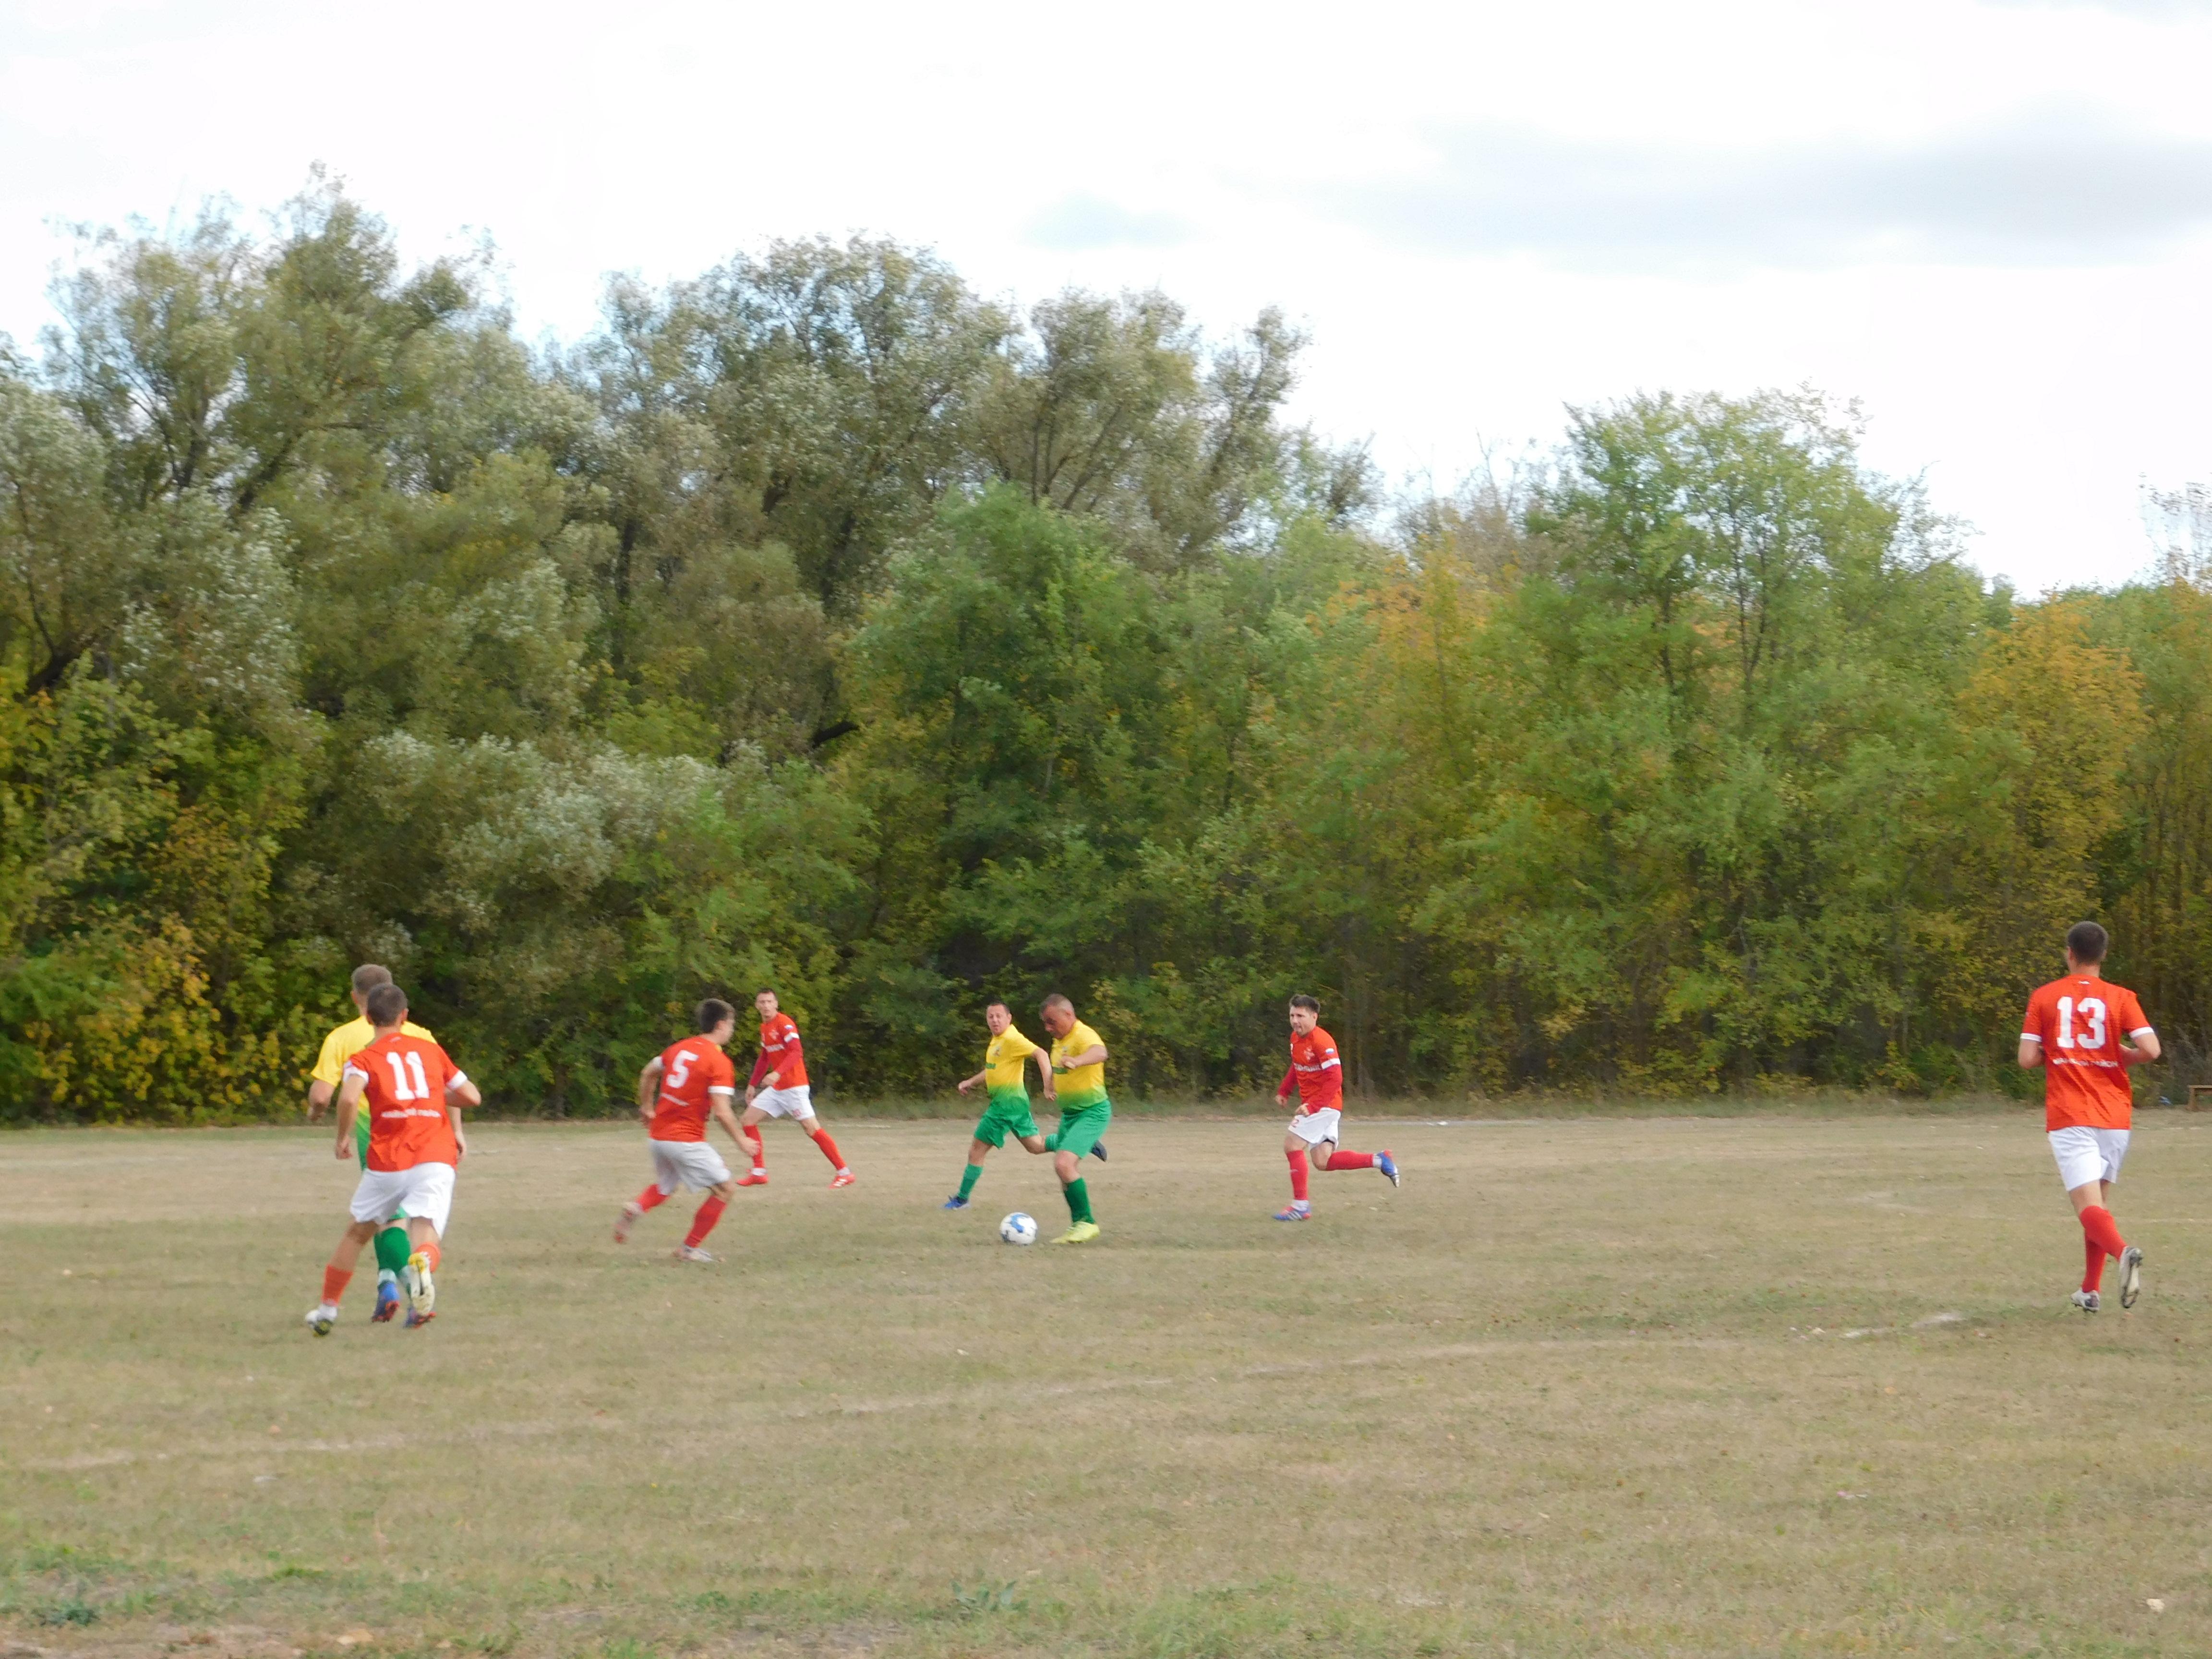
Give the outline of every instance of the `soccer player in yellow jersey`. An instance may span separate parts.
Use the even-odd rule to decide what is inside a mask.
[[[366,1014],[367,1000],[372,990],[393,982],[390,971],[379,964],[362,964],[351,975],[351,998],[358,1012],[356,1019],[335,1028],[325,1036],[311,1077],[307,1102],[307,1120],[315,1121],[331,1102],[341,1084],[345,1064],[376,1039],[376,1030]],[[397,1273],[406,1266],[411,1249],[404,1227],[395,1216],[374,1237],[378,1279],[374,1321],[385,1322],[392,1318],[401,1306]],[[362,1112],[355,1121],[355,1142],[358,1164],[366,1171],[371,1127],[369,1113]],[[425,1041],[434,1041],[429,1031],[410,1022],[404,1022],[401,1035]]]
[[[1104,1086],[1104,1067],[1109,1054],[1096,1032],[1078,1019],[1069,999],[1055,993],[1043,1002],[1041,1019],[1052,1037],[1051,1066],[1061,1112],[1059,1125],[1044,1144],[1054,1155],[1054,1167],[1071,1213],[1071,1228],[1053,1243],[1073,1245],[1097,1238],[1100,1231],[1091,1208],[1085,1182],[1079,1176],[1081,1157],[1091,1151],[1104,1155],[1101,1141],[1111,1119],[1111,1104]]]
[[[1055,1097],[1048,1054],[1013,1027],[1009,1007],[996,998],[986,1006],[985,1018],[992,1038],[987,1048],[983,1069],[956,1085],[963,1096],[980,1082],[987,1087],[988,1104],[975,1129],[959,1190],[941,1206],[947,1210],[964,1209],[982,1172],[983,1160],[991,1150],[1002,1146],[1010,1133],[1031,1154],[1044,1155],[1048,1147],[1032,1115],[1025,1079],[1026,1065],[1034,1055],[1042,1080],[1042,1098],[1049,1103]]]

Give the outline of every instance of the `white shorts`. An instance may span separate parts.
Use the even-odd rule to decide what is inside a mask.
[[[664,1195],[673,1195],[680,1187],[702,1191],[729,1181],[732,1174],[718,1152],[706,1141],[667,1141],[650,1140],[658,1188]]]
[[[801,1085],[762,1091],[754,1097],[750,1109],[757,1109],[769,1117],[799,1120],[811,1119],[815,1115],[811,1102],[811,1085]]]
[[[1302,1113],[1293,1117],[1289,1125],[1289,1132],[1311,1146],[1325,1143],[1336,1144],[1340,1139],[1340,1109],[1327,1108],[1310,1113]]]
[[[424,1163],[398,1171],[363,1170],[349,1208],[355,1222],[380,1222],[402,1216],[428,1219],[441,1238],[447,1231],[454,1189],[455,1166],[442,1163]]]
[[[2048,1138],[2066,1190],[2069,1191],[2094,1181],[2117,1182],[2129,1146],[2130,1130],[2072,1126],[2048,1132]]]

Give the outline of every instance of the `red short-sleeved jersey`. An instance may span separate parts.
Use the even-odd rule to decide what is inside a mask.
[[[777,1074],[776,1088],[781,1089],[805,1085],[808,1082],[799,1030],[790,1016],[780,1012],[763,1022],[760,1028],[761,1051],[751,1074],[751,1081],[757,1085],[771,1071]]]
[[[735,1093],[734,1066],[722,1048],[703,1034],[671,1045],[661,1055],[663,1068],[660,1088],[649,1131],[651,1139],[664,1141],[703,1141],[714,1094],[731,1097]]]
[[[1295,1079],[1303,1112],[1309,1113],[1341,1105],[1342,1073],[1337,1047],[1329,1034],[1317,1025],[1310,1032],[1302,1036],[1293,1032],[1290,1041],[1291,1070],[1285,1084]]]
[[[2120,1051],[2121,1037],[2151,1030],[2135,994],[2126,988],[2089,975],[2072,975],[2041,986],[2032,994],[2023,1024],[2022,1038],[2039,1042],[2045,1057],[2047,1129],[2073,1127],[2124,1128],[2130,1127],[2132,1096]]]
[[[368,1113],[371,1133],[366,1167],[373,1170],[393,1171],[429,1163],[458,1164],[459,1150],[445,1102],[447,1089],[467,1080],[438,1043],[395,1032],[378,1038],[348,1060],[343,1075],[363,1079],[362,1108]]]

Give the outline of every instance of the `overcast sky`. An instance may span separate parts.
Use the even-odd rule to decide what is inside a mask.
[[[8,0],[0,6],[0,330],[33,340],[66,222],[185,216],[210,192],[265,209],[326,162],[422,256],[489,232],[526,330],[588,328],[605,271],[684,276],[773,237],[865,230],[934,246],[982,290],[1029,302],[1065,287],[1163,286],[1218,332],[1278,303],[1314,335],[1296,410],[1335,438],[1370,438],[1389,470],[1449,483],[1492,450],[1556,438],[1564,408],[1644,390],[1811,385],[1863,404],[1872,465],[1928,476],[1936,504],[1978,526],[1970,556],[2026,588],[2125,580],[2149,560],[2137,489],[2212,479],[2212,0],[1978,4],[1967,0],[1698,0],[1233,7],[1196,0],[1062,9],[1029,3],[814,7],[631,0],[621,6],[412,0],[344,9],[282,0]]]

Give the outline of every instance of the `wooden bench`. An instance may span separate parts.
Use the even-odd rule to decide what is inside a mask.
[[[2204,1103],[2208,1098],[2212,1098],[2212,1085],[2193,1084],[2190,1085],[2186,1109],[2192,1112],[2206,1109]]]

